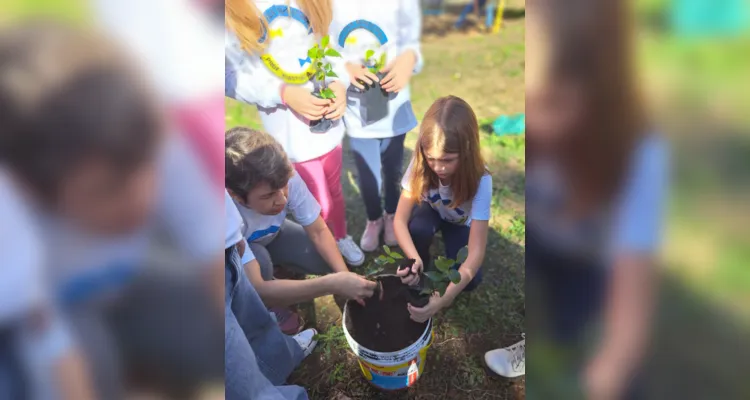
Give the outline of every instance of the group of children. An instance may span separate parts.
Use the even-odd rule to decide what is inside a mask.
[[[254,336],[244,329],[260,370],[273,383],[301,361],[298,350],[286,358],[264,359],[262,342],[277,328],[289,335],[277,341],[296,341],[305,356],[315,347],[314,328],[298,333],[305,322],[286,307],[332,293],[361,302],[372,295],[376,285],[347,269],[364,264],[365,253],[377,250],[381,243],[400,247],[406,257],[414,259],[412,273],[432,268],[430,248],[436,233],[441,231],[447,257],[455,259],[460,249],[468,246],[468,259],[455,267],[461,276],[460,284],[451,283],[443,296],[433,295],[424,308],[408,307],[413,321],[424,322],[449,305],[463,291],[473,290],[481,281],[491,210],[492,180],[481,155],[478,120],[469,104],[454,95],[437,99],[423,117],[411,162],[403,174],[404,136],[418,125],[410,99],[409,78],[421,70],[424,62],[420,50],[421,14],[418,0],[371,3],[358,1],[253,1],[226,1],[226,96],[257,106],[265,132],[238,126],[226,132],[225,175],[228,220],[234,214],[233,230],[242,232],[227,243],[227,267],[234,278],[227,289],[230,293],[245,273],[249,281],[256,308],[268,315],[267,307],[275,318],[262,317],[263,324],[254,326]],[[346,209],[341,182],[343,163],[342,144],[345,134],[356,165],[360,191],[368,219],[358,246],[347,232]],[[333,74],[325,79],[337,98],[324,100],[313,95],[316,86],[304,79],[306,50],[328,35],[330,47],[343,57],[330,57]],[[389,98],[385,117],[371,121],[365,88],[378,81]],[[237,300],[229,299],[228,307],[234,315],[226,330],[238,333],[243,313]],[[276,279],[274,266],[319,277],[302,280]],[[333,120],[332,128],[323,133],[315,133],[310,123],[323,117]],[[371,49],[376,59],[383,55],[385,63],[380,71],[372,71],[364,54]],[[405,284],[417,284],[420,275],[399,271]],[[227,379],[234,375],[227,366]],[[248,296],[232,291],[236,297]]]

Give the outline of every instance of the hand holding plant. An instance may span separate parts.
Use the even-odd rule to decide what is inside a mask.
[[[365,85],[371,85],[375,82],[378,82],[379,80],[375,73],[372,72],[367,68],[363,65],[355,63],[347,62],[346,65],[347,71],[350,77],[351,84],[361,90],[365,90]]]
[[[429,302],[423,308],[415,307],[410,304],[406,304],[410,314],[410,318],[415,322],[422,323],[426,321],[448,305],[446,302],[444,297],[437,293],[433,293],[429,299]]]
[[[386,92],[393,93],[397,93],[407,86],[412,75],[417,60],[416,55],[413,51],[407,51],[399,55],[399,56],[384,68],[379,71],[387,74],[380,82],[382,87]]]
[[[308,90],[301,86],[286,85],[282,93],[282,98],[287,106],[305,118],[312,121],[320,119],[324,115],[330,103],[328,100],[323,99],[313,96]]]
[[[346,89],[342,83],[338,81],[334,81],[328,87],[333,91],[334,95],[332,102],[328,109],[330,111],[324,116],[330,120],[337,120],[343,117],[346,110]]]

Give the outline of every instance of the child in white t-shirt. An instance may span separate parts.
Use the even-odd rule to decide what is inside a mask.
[[[486,168],[480,151],[477,119],[471,107],[463,100],[454,96],[446,96],[434,102],[423,118],[413,158],[402,180],[403,190],[396,213],[394,228],[400,246],[406,256],[417,260],[412,268],[413,273],[432,268],[429,250],[435,233],[440,229],[444,241],[446,257],[455,260],[460,249],[468,245],[468,257],[462,264],[454,266],[462,276],[459,284],[450,283],[443,297],[433,296],[426,307],[420,308],[408,306],[413,319],[420,322],[426,321],[442,308],[449,306],[458,294],[465,290],[473,290],[482,281],[481,267],[486,249],[492,190],[492,179]],[[404,283],[414,284],[418,283],[419,275],[407,275],[408,270],[398,271]]]
[[[236,204],[244,223],[243,233],[256,260],[243,263],[247,276],[268,307],[283,307],[330,294],[338,294],[348,298],[360,300],[372,295],[375,284],[355,274],[349,272],[330,230],[321,216],[321,208],[300,177],[294,170],[280,144],[269,134],[237,126],[226,133],[226,188]],[[299,273],[319,275],[325,275],[315,279],[297,280],[273,279],[273,268],[276,263]]]
[[[335,1],[333,22],[331,26],[332,42],[340,51],[347,63],[347,70],[351,83],[347,93],[347,109],[344,117],[351,150],[358,172],[359,186],[368,220],[359,244],[363,251],[371,252],[379,248],[381,232],[386,244],[394,247],[397,243],[393,228],[393,221],[400,193],[399,181],[402,175],[404,142],[406,134],[417,126],[417,120],[412,107],[409,84],[412,75],[422,70],[423,60],[420,49],[421,17],[419,0],[383,0],[375,2],[360,0]],[[382,60],[381,64],[373,66],[373,60]],[[366,59],[369,50],[373,55]]]

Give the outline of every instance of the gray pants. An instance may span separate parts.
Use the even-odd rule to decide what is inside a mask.
[[[333,272],[330,266],[320,255],[302,226],[288,219],[283,222],[279,231],[272,241],[266,245],[251,242],[250,247],[260,266],[262,278],[267,281],[273,279],[273,264],[281,265],[297,273],[319,275],[324,275]]]

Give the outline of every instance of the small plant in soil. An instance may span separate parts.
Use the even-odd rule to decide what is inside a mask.
[[[364,99],[364,103],[367,107],[360,112],[367,124],[378,121],[386,117],[388,113],[388,109],[389,93],[382,89],[379,82],[375,82],[368,84],[361,82],[365,86]],[[374,74],[381,80],[385,77],[384,73],[380,72],[385,65],[386,61],[386,55],[384,52],[378,57],[375,56],[375,51],[371,49],[366,51],[364,58],[364,65],[370,72]]]
[[[440,256],[435,260],[436,271],[427,271],[422,274],[428,279],[424,280],[420,279],[420,282],[424,281],[421,286],[420,293],[430,295],[434,292],[438,292],[442,296],[444,295],[449,283],[459,284],[461,280],[461,276],[459,272],[452,268],[457,264],[461,264],[466,261],[468,254],[468,248],[466,246],[459,250],[456,260]]]
[[[330,89],[325,81],[327,77],[338,77],[327,58],[334,57],[341,57],[340,53],[333,49],[328,47],[330,39],[328,35],[322,37],[320,43],[317,43],[308,50],[308,56],[313,67],[313,74],[312,76],[315,89],[313,95],[322,99],[335,99],[337,95]],[[315,133],[322,133],[328,131],[332,125],[332,121],[324,117],[316,121],[311,121],[311,131]]]

